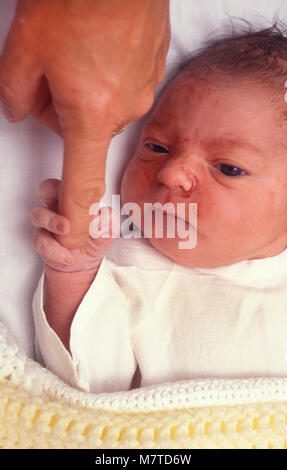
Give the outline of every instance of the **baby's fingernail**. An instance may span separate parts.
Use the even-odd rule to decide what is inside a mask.
[[[65,232],[66,230],[65,224],[61,223],[59,223],[56,228],[58,228],[56,229],[60,232]]]
[[[66,257],[68,258],[65,258],[65,263],[69,265],[73,264],[74,260],[74,259],[70,257]]]

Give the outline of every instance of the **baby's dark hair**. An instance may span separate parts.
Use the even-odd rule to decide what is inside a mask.
[[[179,72],[187,70],[193,75],[201,77],[216,73],[223,74],[227,77],[233,78],[246,79],[250,82],[259,83],[269,88],[274,95],[281,98],[284,105],[285,84],[287,80],[287,28],[280,19],[275,19],[271,27],[263,29],[258,29],[245,20],[239,19],[236,24],[232,21],[229,29],[218,38],[212,39],[207,41],[203,48],[190,55],[184,62],[180,68]]]

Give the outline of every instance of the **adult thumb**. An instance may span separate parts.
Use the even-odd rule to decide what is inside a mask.
[[[40,66],[36,59],[36,54],[23,31],[14,21],[7,37],[0,59],[0,102],[1,100],[4,115],[9,122],[17,122],[26,118],[31,112],[34,106],[38,89],[40,85],[42,75]]]

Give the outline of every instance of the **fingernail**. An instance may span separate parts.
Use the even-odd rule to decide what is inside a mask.
[[[56,229],[60,232],[64,232],[66,231],[65,224],[61,223],[59,223],[56,228],[58,228]]]
[[[16,120],[16,116],[13,110],[6,105],[2,103],[1,102],[2,110],[3,114],[5,118],[8,122],[15,122]]]
[[[65,258],[65,263],[70,265],[73,264],[74,260],[74,259],[70,257],[66,257],[68,258]]]

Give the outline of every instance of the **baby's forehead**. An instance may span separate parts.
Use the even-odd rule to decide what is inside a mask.
[[[193,75],[188,70],[174,77],[163,90],[154,109],[146,123],[147,128],[157,128],[167,134],[172,134],[174,129],[177,137],[184,136],[181,130],[186,129],[192,134],[195,127],[199,127],[199,134],[203,136],[214,134],[221,140],[221,135],[232,134],[231,140],[236,140],[242,137],[255,143],[261,144],[262,148],[274,149],[278,147],[278,152],[286,152],[287,140],[287,120],[282,118],[282,114],[267,87],[261,86],[256,83],[244,80],[231,79],[215,73],[208,76]]]
[[[163,96],[167,97],[172,94],[178,92],[179,90],[183,90],[187,91],[190,95],[194,92],[198,90],[203,89],[211,91],[212,89],[215,91],[217,81],[217,77],[215,74],[207,77],[203,77],[199,75],[195,75],[187,70],[176,75],[166,86],[163,91]]]
[[[215,73],[207,76],[193,75],[188,70],[175,76],[165,87],[162,91],[155,105],[154,110],[156,112],[158,108],[165,107],[170,107],[175,110],[177,106],[184,104],[187,105],[193,105],[195,101],[198,102],[205,100],[220,100],[226,92],[226,87],[230,88],[231,90],[238,89],[237,85],[228,79],[224,81],[225,85],[223,85],[223,78],[216,74]]]
[[[269,86],[244,77],[233,77],[216,70],[210,72],[202,75],[193,73],[188,69],[181,72],[172,79],[165,87],[162,91],[154,108],[155,113],[163,107],[169,107],[175,110],[179,105],[192,106],[200,104],[204,101],[212,102],[224,110],[224,106],[231,107],[236,116],[236,110],[240,111],[245,105],[250,111],[254,110],[254,117],[258,117],[259,114],[272,115],[279,127],[282,123],[283,119],[286,124],[286,112],[284,115],[284,106],[287,112],[287,103],[283,101],[287,89],[282,87],[282,95],[280,99],[272,93]]]

